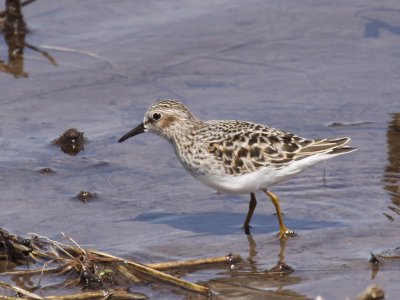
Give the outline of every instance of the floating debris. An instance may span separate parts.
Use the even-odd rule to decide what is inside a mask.
[[[390,215],[384,212],[381,213],[391,222],[395,221],[394,220],[394,218]]]
[[[66,130],[60,137],[52,141],[53,144],[58,145],[59,145],[62,151],[67,154],[72,155],[77,155],[79,152],[84,150],[84,144],[85,140],[83,132],[79,132],[78,130],[74,128],[69,128],[71,129]]]
[[[397,247],[393,249],[388,249],[384,251],[383,252],[376,255],[377,256],[384,259],[400,259],[400,246]]]
[[[386,268],[390,267],[391,268],[398,268],[400,261],[400,246],[394,248],[385,250],[379,253],[375,254],[371,254],[370,262],[373,263],[372,270],[372,277],[374,278],[378,272],[379,271],[379,267],[385,265]]]
[[[211,290],[206,287],[186,281],[159,270],[173,270],[181,268],[190,268],[202,266],[213,266],[217,264],[224,264],[228,266],[243,261],[239,255],[230,254],[222,257],[144,265],[137,262],[94,250],[84,249],[70,237],[63,235],[70,245],[67,245],[35,234],[29,239],[11,235],[0,227],[0,258],[9,261],[17,262],[26,266],[25,270],[10,271],[1,273],[2,276],[11,276],[14,281],[21,277],[19,286],[13,285],[0,281],[0,289],[9,293],[13,293],[13,297],[36,299],[90,299],[94,298],[109,299],[148,299],[145,294],[132,292],[132,285],[141,285],[155,282],[164,283],[206,296],[211,296]],[[57,296],[43,296],[41,295],[55,289],[55,293],[59,295],[59,286],[68,287],[79,286],[92,289],[76,294]],[[40,283],[47,277],[46,276],[65,276],[65,282],[51,286]],[[27,265],[28,263],[43,266],[38,268]]]
[[[387,206],[388,208],[397,214],[400,215],[400,209],[397,207],[391,206]]]
[[[96,198],[98,194],[86,191],[80,191],[76,197],[76,198],[82,202],[86,203]]]
[[[0,259],[5,259],[10,260],[16,263],[25,263],[29,260],[29,255],[32,251],[30,244],[30,240],[10,234],[4,229],[0,228]]]
[[[327,125],[329,127],[355,127],[369,125],[373,124],[373,122],[365,121],[361,122],[348,123],[338,122],[333,122]]]
[[[377,257],[371,252],[370,255],[371,253],[371,259],[370,257],[369,262],[375,265],[378,265],[380,263]]]

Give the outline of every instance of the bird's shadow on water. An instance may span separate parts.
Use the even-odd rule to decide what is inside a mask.
[[[180,230],[190,231],[195,233],[199,233],[217,235],[225,235],[243,231],[242,225],[246,214],[227,212],[204,212],[185,214],[178,214],[166,212],[147,212],[137,216],[132,220],[136,221],[147,222],[154,224],[164,224]],[[278,221],[276,215],[254,215],[252,222],[251,233],[270,233],[279,231]],[[321,228],[328,228],[345,226],[339,222],[317,221],[297,219],[293,219],[285,217],[285,222],[288,227],[297,230],[309,230]],[[118,222],[129,220],[119,220]]]
[[[394,26],[390,24],[383,21],[378,20],[366,17],[362,18],[368,21],[365,25],[364,33],[364,37],[369,38],[379,38],[381,34],[381,31],[387,31],[400,36],[400,26]]]

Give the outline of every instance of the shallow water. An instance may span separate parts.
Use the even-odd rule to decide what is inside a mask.
[[[398,283],[399,261],[387,260],[376,272],[368,261],[371,251],[376,253],[399,246],[400,214],[400,62],[400,4],[396,1],[275,1],[252,1],[251,5],[238,1],[204,1],[194,5],[192,1],[114,1],[112,5],[103,1],[57,1],[41,0],[22,8],[30,32],[25,37],[26,42],[47,52],[56,61],[57,67],[45,56],[28,48],[24,49],[23,71],[28,78],[15,78],[12,74],[0,72],[0,226],[18,235],[33,232],[62,241],[61,231],[72,237],[82,245],[140,261],[144,263],[225,255],[232,252],[240,254],[247,262],[233,270],[226,268],[198,270],[183,277],[191,281],[204,283],[218,293],[216,299],[312,299],[319,294],[326,299],[343,299],[355,296],[372,283],[380,284],[387,293],[387,299],[397,299],[400,292]],[[249,197],[217,194],[185,173],[167,142],[147,133],[118,145],[117,139],[140,122],[147,107],[155,100],[164,97],[180,98],[202,119],[240,119],[263,123],[311,138],[350,136],[359,151],[323,163],[272,189],[280,198],[286,224],[299,234],[282,245],[275,236],[278,226],[272,205],[259,194],[251,238],[240,229],[247,210]],[[71,126],[83,131],[88,140],[84,151],[74,156],[67,155],[51,142]],[[145,292],[152,298],[174,299],[195,297],[182,292],[149,287]],[[281,260],[295,270],[284,276],[266,273]],[[76,195],[82,190],[96,193],[96,197],[87,203],[77,200]],[[9,64],[7,43],[0,38],[0,59]],[[48,166],[54,173],[39,172]]]

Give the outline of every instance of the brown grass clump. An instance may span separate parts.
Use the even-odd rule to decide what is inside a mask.
[[[188,261],[169,262],[147,265],[94,250],[83,248],[71,238],[63,235],[69,244],[64,244],[33,233],[31,238],[27,239],[13,235],[0,228],[0,258],[6,262],[27,266],[22,270],[17,270],[0,273],[1,277],[7,276],[12,277],[13,281],[20,283],[16,285],[0,281],[0,295],[5,299],[51,299],[147,299],[146,295],[130,291],[132,286],[149,283],[162,283],[172,287],[178,287],[202,295],[211,296],[211,290],[207,287],[186,281],[161,271],[165,270],[196,267],[219,264],[231,264],[242,260],[238,255],[228,255],[224,257],[210,258]],[[83,290],[81,292],[60,296],[56,295],[42,296],[49,290],[56,290],[61,288],[77,286]],[[42,279],[46,276],[63,276],[63,282],[51,286],[41,287]],[[26,278],[30,279],[31,286],[26,287]],[[32,287],[33,281],[38,283]]]

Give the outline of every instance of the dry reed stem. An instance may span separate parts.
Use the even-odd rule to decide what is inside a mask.
[[[22,294],[27,297],[31,299],[43,300],[44,298],[42,297],[25,290],[16,286],[0,281],[0,287],[4,287],[3,288],[12,290],[20,294]]]
[[[168,274],[159,271],[142,264],[140,264],[130,260],[124,259],[105,253],[99,251],[91,250],[87,251],[97,255],[102,256],[109,258],[115,259],[128,265],[138,271],[152,277],[172,284],[189,290],[195,292],[205,295],[210,295],[211,291],[206,287],[191,283],[187,281],[180,279]]]
[[[57,271],[59,271],[59,267],[55,267],[51,268],[45,269],[42,268],[38,269],[26,270],[10,271],[6,272],[2,272],[1,275],[9,276],[22,275],[32,275],[46,273]]]
[[[113,300],[118,299],[128,299],[126,300],[132,299],[137,300],[148,299],[145,295],[137,293],[131,293],[124,291],[110,291],[106,292],[102,291],[89,291],[91,292],[86,292],[74,294],[58,296],[49,296],[43,299],[48,300],[80,300],[97,298],[98,299],[107,299],[111,296]]]
[[[33,299],[40,300],[81,300],[97,298],[100,299],[107,299],[110,297],[115,300],[116,299],[127,299],[140,300],[147,299],[146,295],[138,293],[131,293],[124,291],[109,291],[105,292],[100,290],[101,291],[94,291],[58,296],[51,296],[43,297],[36,295],[16,286],[5,283],[0,281],[0,287],[7,289],[13,290],[19,294],[23,294],[26,298],[21,297],[1,296],[1,299],[10,300],[16,300],[14,299],[23,300],[29,300]]]
[[[195,260],[179,261],[165,262],[161,263],[147,264],[148,267],[158,270],[167,270],[167,269],[195,267],[207,265],[212,264],[218,264],[227,263],[231,264],[236,263],[242,261],[242,258],[238,255],[234,255],[228,254],[230,255],[220,257],[210,258],[204,258]]]
[[[128,269],[121,265],[118,265],[116,269],[125,277],[131,281],[135,283],[138,283],[143,281],[130,272],[129,271]]]

